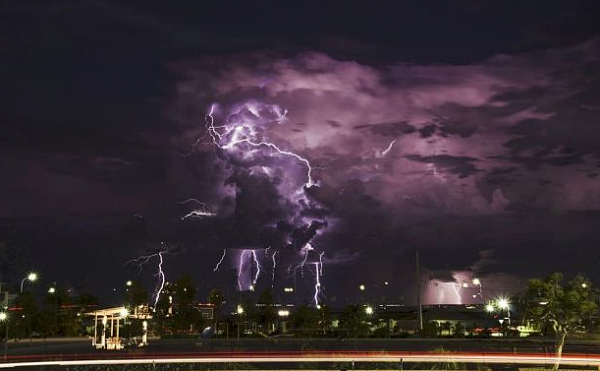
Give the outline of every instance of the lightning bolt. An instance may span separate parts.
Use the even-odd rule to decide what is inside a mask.
[[[241,254],[239,260],[238,271],[238,275],[237,282],[239,291],[243,291],[241,280],[242,268],[243,270],[244,262],[244,258],[246,254],[249,251],[244,249]]]
[[[198,203],[196,204],[200,205],[200,207],[191,211],[187,214],[182,217],[181,220],[184,220],[188,218],[194,218],[213,217],[217,215],[217,214],[212,212],[207,209],[207,205],[204,203],[194,198],[190,198],[184,201],[178,203],[181,204],[186,204],[190,202]]]
[[[309,244],[311,243],[308,243],[300,250],[305,253],[303,259],[299,265],[298,264],[294,270],[295,273],[300,268],[301,276],[304,277],[304,267],[306,264],[308,258],[309,252],[314,250],[314,248]]]
[[[276,256],[278,252],[276,251],[275,251],[272,256],[272,283],[271,287],[275,286],[274,285],[276,268],[277,266]]]
[[[282,155],[291,157],[303,163],[307,169],[306,180],[304,187],[309,188],[316,184],[312,177],[313,168],[308,160],[294,152],[282,149],[274,143],[262,140],[257,141],[250,137],[257,135],[256,131],[251,126],[246,124],[215,126],[213,114],[216,106],[213,104],[205,118],[207,131],[211,138],[214,145],[223,150],[229,150],[236,146],[244,143],[256,148],[261,147],[266,147]],[[284,111],[284,113],[280,113],[277,122],[285,121],[285,115],[288,111]],[[255,116],[259,117],[258,112],[249,106],[249,109]],[[222,133],[217,129],[223,129]]]
[[[287,110],[283,110],[275,105],[266,105],[256,102],[246,102],[230,111],[223,123],[216,124],[215,113],[218,107],[213,103],[204,118],[206,133],[205,137],[209,139],[216,148],[224,153],[229,153],[239,156],[241,160],[253,158],[254,154],[259,153],[263,156],[278,157],[285,157],[301,166],[305,171],[303,179],[294,188],[298,187],[297,193],[288,194],[290,201],[307,205],[310,201],[305,191],[318,184],[313,177],[313,171],[316,169],[307,158],[291,150],[282,147],[268,139],[265,131],[268,125],[275,123],[280,123],[286,120]],[[242,274],[249,258],[248,253],[253,257],[250,263],[256,265],[256,272],[252,278],[252,287],[257,284],[262,270],[256,251],[245,249],[239,256],[237,284],[240,291],[245,290]],[[300,273],[304,278],[304,267],[308,264],[309,252],[315,249],[308,242],[301,250],[301,263],[290,267],[294,266],[293,272],[295,282],[297,270],[300,269]],[[199,203],[201,207],[184,217],[198,217],[213,216],[204,204]],[[321,286],[322,264],[322,254],[316,267],[318,283],[317,289]],[[276,252],[271,255],[272,263],[272,287],[274,284],[277,261]],[[262,170],[271,177],[270,167],[262,166]],[[270,247],[264,250],[265,256],[269,256]],[[316,296],[316,303],[321,291],[317,291]],[[303,217],[302,223],[306,222]],[[267,115],[262,114],[267,111]]]
[[[319,302],[319,298],[321,295],[321,277],[323,273],[322,268],[323,270],[323,263],[322,258],[325,252],[321,252],[319,255],[319,262],[314,262],[315,268],[315,279],[314,294],[313,299],[316,307],[318,308],[320,304]]]
[[[258,260],[255,250],[252,250],[252,256],[257,268],[255,276],[253,280],[253,285],[257,285],[256,284],[260,275],[261,270],[261,266]]]
[[[223,253],[220,259],[213,270],[213,272],[219,271],[218,270],[224,259],[226,255],[227,250],[225,249],[223,249]]]
[[[385,150],[381,152],[381,157],[385,157],[390,151],[395,143],[396,143],[397,139],[394,139],[388,146]]]
[[[154,308],[156,308],[157,303],[162,292],[164,288],[166,278],[163,269],[163,264],[164,262],[163,255],[169,252],[168,247],[163,243],[161,243],[163,247],[162,250],[152,254],[141,256],[137,258],[132,259],[126,262],[125,265],[134,264],[138,266],[141,271],[145,265],[155,258],[158,258],[157,272],[153,275],[159,279],[158,280],[153,294]]]
[[[462,298],[459,292],[455,283],[453,281],[452,286],[453,290],[455,293],[457,297],[457,304],[462,304]],[[457,286],[460,288],[460,285]]]

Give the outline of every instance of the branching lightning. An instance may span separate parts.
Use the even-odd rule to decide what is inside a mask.
[[[154,275],[158,280],[153,294],[154,308],[156,308],[160,295],[163,291],[166,279],[164,272],[163,267],[164,260],[163,255],[169,252],[168,247],[163,243],[161,243],[162,249],[155,253],[138,257],[139,258],[132,259],[126,262],[125,265],[134,264],[138,266],[141,271],[145,265],[155,258],[158,258],[157,271]]]
[[[252,125],[246,123],[218,126],[214,126],[214,110],[216,106],[213,103],[209,112],[206,116],[206,124],[207,132],[211,137],[214,145],[223,150],[228,150],[240,144],[247,144],[255,148],[262,147],[266,147],[277,152],[279,154],[295,158],[306,166],[307,170],[305,187],[309,188],[316,184],[312,177],[312,173],[313,169],[309,161],[296,153],[282,149],[274,143],[262,140],[256,141],[253,137],[258,135]],[[281,122],[285,120],[286,111],[282,112],[278,112],[277,122]],[[258,112],[250,107],[248,107],[253,114],[258,117]],[[222,132],[218,131],[222,128]]]
[[[282,191],[283,197],[288,197],[289,202],[297,204],[299,208],[307,207],[310,201],[307,195],[306,191],[317,184],[313,177],[314,168],[307,158],[291,150],[284,148],[268,139],[265,131],[270,124],[284,122],[287,118],[287,111],[282,109],[275,105],[266,105],[259,102],[247,102],[233,108],[222,124],[216,124],[215,115],[218,108],[216,104],[211,105],[209,110],[205,117],[206,136],[217,149],[232,156],[236,156],[238,160],[252,160],[254,166],[269,177],[276,173],[272,171],[270,166],[256,164],[257,155],[273,158],[288,158],[302,166],[305,171],[300,179],[292,185],[292,191],[288,188]],[[252,288],[258,283],[262,270],[261,259],[255,250],[243,249],[238,257],[237,268],[237,286],[240,291]],[[305,265],[313,263],[308,261],[310,252],[315,250],[309,242],[300,251],[300,264],[292,263],[295,281],[298,268],[303,278]],[[264,251],[266,260],[270,257],[272,261],[271,285],[273,288],[275,279],[278,260],[281,256],[269,246]],[[322,252],[319,256],[319,262],[314,263],[316,271],[315,296],[315,305],[319,304],[322,270]],[[193,198],[200,206],[182,218],[215,216],[204,204]],[[301,213],[296,213],[297,220],[303,223],[307,223]],[[225,256],[225,252],[213,270],[217,271]],[[251,267],[250,272],[250,278],[246,277],[249,268],[248,263]],[[385,152],[389,152],[395,140]]]
[[[191,202],[197,203],[200,207],[192,210],[187,214],[182,217],[181,220],[184,220],[188,218],[194,218],[213,217],[218,214],[209,211],[206,204],[194,198],[190,198],[184,201],[178,203],[181,204],[185,204]]]

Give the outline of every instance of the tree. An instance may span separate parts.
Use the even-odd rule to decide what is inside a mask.
[[[197,329],[201,327],[202,323],[202,319],[198,311],[195,306],[195,295],[196,291],[190,276],[185,276],[176,281],[173,299],[176,309],[175,307],[173,318],[174,326],[177,331],[189,332],[189,330],[195,328]]]
[[[584,328],[583,324],[591,314],[597,310],[597,305],[591,283],[580,273],[565,285],[562,273],[554,273],[544,279],[534,279],[530,280],[523,298],[527,317],[542,326],[550,325],[556,334],[556,355],[557,359],[561,357],[567,333],[576,329]],[[553,369],[558,369],[560,362],[558,359]]]
[[[214,329],[216,335],[218,332],[218,323],[220,315],[220,309],[222,305],[225,301],[225,299],[220,290],[215,288],[211,290],[209,294],[207,299],[208,303],[212,305],[214,309],[213,315],[214,321]]]
[[[340,319],[340,326],[345,328],[349,330],[350,335],[353,337],[361,337],[369,335],[369,325],[367,322],[367,315],[363,306],[357,305],[348,305],[343,312]]]
[[[319,313],[316,309],[312,308],[305,304],[301,304],[292,315],[290,323],[294,331],[295,336],[302,337],[312,336],[318,331],[319,321]]]
[[[272,292],[270,289],[266,289],[260,294],[257,305],[259,307],[257,315],[258,321],[262,328],[267,330],[267,333],[271,332],[273,325],[276,320],[276,313],[274,305],[274,301]]]
[[[39,314],[38,308],[36,304],[34,296],[29,291],[24,293],[20,294],[14,304],[19,310],[13,312],[13,324],[11,324],[11,332],[13,337],[21,338],[30,336],[35,326],[35,322]]]
[[[39,325],[45,336],[51,335],[68,336],[73,336],[78,335],[81,331],[81,318],[77,316],[74,307],[72,298],[67,290],[59,287],[45,295],[43,306],[44,310],[42,311]]]
[[[127,305],[135,307],[143,304],[147,304],[149,295],[147,289],[137,281],[132,281],[130,285],[127,290],[126,301]]]

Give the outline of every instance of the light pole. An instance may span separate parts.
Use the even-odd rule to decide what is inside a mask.
[[[38,277],[37,273],[33,272],[32,272],[22,279],[20,286],[20,293],[23,293],[25,281],[34,282],[38,279]]]
[[[511,325],[510,310],[510,303],[508,299],[503,297],[499,297],[497,301],[498,307],[503,310],[506,310],[507,314],[508,323],[509,327]]]
[[[240,336],[241,317],[242,316],[244,312],[243,306],[239,305],[237,307],[238,320],[237,333],[237,339],[239,342]]]
[[[0,322],[4,322],[6,327],[5,328],[5,336],[4,355],[4,359],[7,360],[7,356],[9,333],[9,318],[5,308],[5,312],[0,312]]]

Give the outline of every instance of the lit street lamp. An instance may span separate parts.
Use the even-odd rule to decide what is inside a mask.
[[[493,313],[495,311],[495,307],[493,303],[489,302],[491,303],[486,304],[485,309],[487,313]]]
[[[361,291],[365,291],[365,286],[364,284],[360,284],[359,286],[359,290]]]
[[[237,338],[239,342],[240,336],[241,318],[241,316],[244,312],[242,305],[238,304],[237,309],[238,319],[237,334]]]
[[[503,310],[506,310],[507,314],[508,323],[509,325],[511,324],[510,313],[510,303],[508,299],[503,297],[499,297],[497,301],[498,307]]]
[[[365,309],[365,313],[368,315],[372,315],[374,311],[372,307],[371,306],[367,306]]]
[[[0,312],[0,322],[4,322],[6,327],[5,328],[5,337],[4,354],[4,358],[6,361],[7,357],[7,351],[9,335],[9,317],[6,311],[2,312]]]
[[[38,279],[38,277],[37,273],[33,272],[30,272],[26,277],[22,279],[20,287],[20,293],[23,293],[25,281],[34,282]]]

